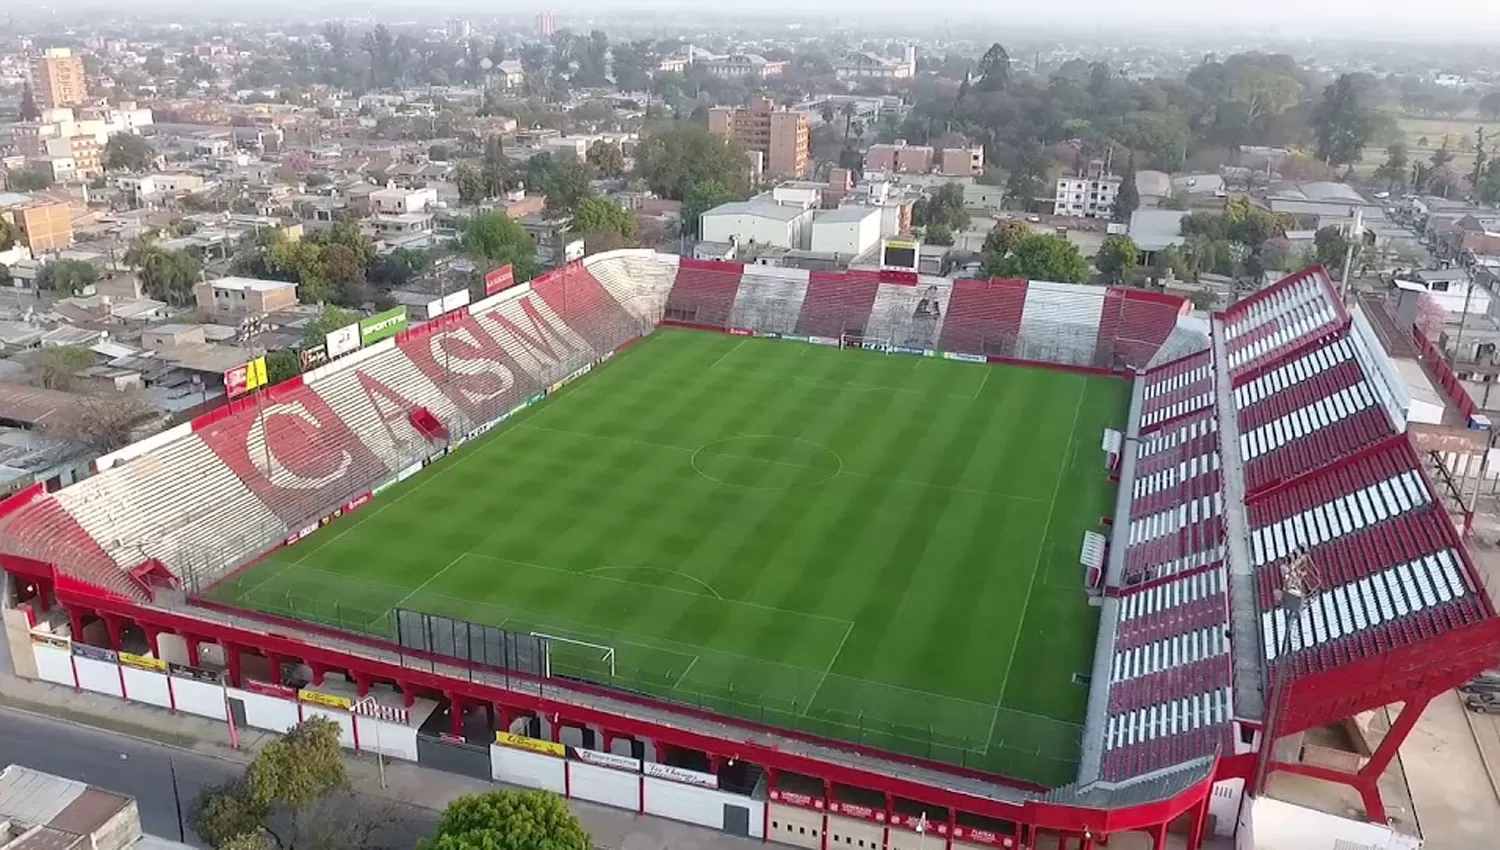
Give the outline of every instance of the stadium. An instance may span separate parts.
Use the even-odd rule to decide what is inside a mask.
[[[53,493],[38,485],[0,504],[0,554],[12,655],[23,675],[254,728],[281,730],[311,715],[335,718],[349,747],[807,848],[1084,847],[1136,832],[1160,848],[1176,832],[1192,847],[1237,829],[1243,796],[1276,769],[1354,786],[1373,822],[1386,819],[1376,780],[1428,700],[1494,663],[1500,626],[1430,469],[1430,445],[1409,426],[1410,397],[1363,308],[1347,306],[1321,267],[1293,275],[1204,320],[1177,297],[1129,288],[932,278],[899,272],[815,272],[694,260],[633,250],[600,253],[355,351],[99,460],[97,475]],[[1397,701],[1405,705],[1389,735],[1357,773],[1273,757],[1271,743]]]

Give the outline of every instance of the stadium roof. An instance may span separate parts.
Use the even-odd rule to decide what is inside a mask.
[[[1122,458],[1120,491],[1087,720],[1080,783],[1123,781],[1232,748],[1232,719],[1262,720],[1267,680],[1274,668],[1294,677],[1321,673],[1495,616],[1444,506],[1405,432],[1412,401],[1369,323],[1353,321],[1325,272],[1316,268],[1279,282],[1214,317],[1212,348],[1151,369],[1135,385],[1128,424],[1131,450]],[[1307,602],[1294,617],[1281,606],[1293,561],[1303,568]]]

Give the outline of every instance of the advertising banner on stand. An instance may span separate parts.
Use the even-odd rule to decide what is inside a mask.
[[[227,370],[224,374],[224,383],[227,397],[232,399],[266,385],[268,381],[265,357],[259,357],[246,364]]]
[[[327,333],[325,340],[327,354],[330,359],[339,357],[359,348],[361,344],[360,324],[356,322]]]
[[[378,341],[395,336],[407,328],[408,322],[407,308],[403,305],[365,319],[361,319],[358,325],[361,346],[366,346]]]
[[[484,278],[485,290],[485,295],[489,296],[505,290],[515,285],[513,269],[512,264],[506,264],[487,273]]]

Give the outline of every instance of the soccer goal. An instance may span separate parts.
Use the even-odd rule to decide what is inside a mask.
[[[845,333],[840,336],[839,343],[839,348],[850,348],[885,352],[889,353],[893,345],[889,339],[849,333]]]
[[[540,641],[542,649],[543,675],[550,678],[556,672],[561,675],[583,678],[589,678],[607,675],[612,679],[616,676],[616,650],[611,646],[537,632],[529,634]]]

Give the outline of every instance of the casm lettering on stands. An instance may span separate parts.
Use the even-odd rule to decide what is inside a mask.
[[[496,742],[501,745],[541,754],[562,757],[566,757],[566,749],[562,744],[513,734],[506,732],[496,732]]]

